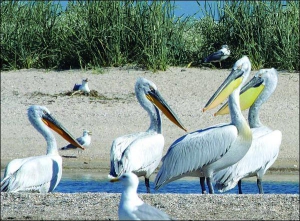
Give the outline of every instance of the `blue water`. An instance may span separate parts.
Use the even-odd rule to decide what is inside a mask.
[[[112,183],[107,180],[81,180],[75,179],[63,178],[59,184],[53,192],[70,193],[77,193],[94,192],[121,193],[123,188],[120,182]],[[151,193],[171,193],[188,194],[192,193],[197,194],[201,193],[200,188],[199,181],[195,179],[196,180],[180,180],[174,181],[164,186],[156,192],[154,189],[154,183],[150,182]],[[272,182],[265,181],[263,184],[264,194],[299,194],[299,182]],[[244,194],[258,194],[258,189],[255,181],[243,181],[242,185],[242,189]],[[140,179],[140,181],[138,189],[138,193],[146,193],[146,188],[143,179]],[[216,194],[236,194],[238,191],[237,186],[229,191],[224,193],[220,193],[215,189]]]

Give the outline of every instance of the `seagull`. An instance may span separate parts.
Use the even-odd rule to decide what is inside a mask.
[[[246,82],[251,70],[251,63],[247,56],[242,56],[234,65],[230,74],[210,99],[204,107],[203,112],[213,108],[218,105],[229,96],[229,103],[231,123],[227,124],[220,124],[216,125],[189,133],[177,139],[169,148],[166,154],[162,159],[162,165],[159,170],[155,179],[155,189],[157,190],[168,183],[186,176],[200,177],[200,185],[202,176],[207,178],[207,184],[209,189],[209,193],[213,194],[214,190],[212,184],[212,179],[215,172],[232,165],[239,161],[248,151],[252,142],[252,133],[248,124],[241,111],[239,104],[239,95],[242,85]]]
[[[15,159],[8,163],[5,169],[4,176],[1,182],[1,192],[34,192],[45,193],[53,191],[61,180],[62,172],[62,159],[58,152],[57,145],[54,135],[49,128],[55,131],[65,139],[74,145],[82,149],[84,149],[75,139],[61,123],[57,121],[47,108],[43,106],[33,105],[28,108],[28,116],[29,120],[36,130],[42,134],[47,143],[47,150],[46,155],[29,157],[20,159]]]
[[[89,146],[91,142],[91,138],[92,132],[85,129],[83,131],[83,136],[80,137],[76,139],[78,143],[80,143],[84,148],[85,146],[85,148]],[[68,143],[68,145],[61,148],[60,149],[60,150],[64,150],[77,149],[77,147],[70,143],[69,145]]]
[[[174,220],[168,215],[164,212],[158,209],[143,202],[139,197],[137,193],[138,183],[139,185],[139,180],[137,176],[133,173],[129,172],[130,173],[125,173],[119,177],[111,179],[110,182],[115,182],[120,181],[124,187],[121,197],[118,210],[118,214],[119,220]]]
[[[88,93],[89,95],[90,91],[88,84],[88,78],[82,80],[82,84],[81,85],[79,84],[75,84],[73,88],[73,92],[74,91],[72,95],[76,93],[74,92],[79,92]]]
[[[221,69],[221,61],[226,59],[228,58],[230,54],[230,49],[229,51],[228,45],[222,45],[221,49],[216,52],[215,52],[211,54],[207,57],[204,59],[204,63],[217,62],[219,62],[220,66]]]
[[[262,124],[259,118],[259,112],[261,105],[267,101],[276,88],[278,80],[278,74],[275,68],[269,69],[261,69],[256,74],[242,89],[240,97],[241,97],[241,106],[242,110],[249,108],[248,117],[249,124],[253,135],[253,141],[251,147],[245,156],[237,163],[214,174],[214,179],[216,183],[215,187],[221,192],[224,192],[233,188],[238,184],[238,193],[242,195],[242,190],[241,186],[243,178],[255,176],[257,177],[257,185],[260,194],[263,194],[262,178],[265,173],[275,161],[277,159],[282,139],[282,133],[278,130],[273,130]],[[228,113],[228,105],[226,102],[216,113],[215,115],[222,115]]]
[[[172,110],[163,98],[159,92],[156,85],[151,81],[145,78],[139,77],[136,82],[135,87],[135,94],[141,106],[147,111],[150,118],[150,125],[147,131],[130,134],[119,137],[114,140],[111,146],[110,157],[110,172],[108,177],[118,177],[127,172],[132,172],[139,176],[145,176],[145,185],[148,193],[150,193],[149,178],[159,164],[163,153],[164,143],[164,137],[162,134],[162,122],[159,108],[172,122],[185,131],[185,128]]]

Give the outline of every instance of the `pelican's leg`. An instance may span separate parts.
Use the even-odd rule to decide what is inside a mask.
[[[206,194],[205,181],[205,177],[200,177],[200,185],[202,190],[202,194]]]
[[[262,181],[259,177],[257,180],[257,185],[259,190],[259,194],[263,194],[264,193],[262,185]]]
[[[148,178],[145,178],[145,184],[147,191],[147,193],[150,193],[150,189],[149,180]]]
[[[241,186],[242,180],[239,180],[238,183],[238,194],[242,194],[242,190]]]
[[[209,190],[209,191],[210,194],[214,194],[214,190],[212,184],[211,179],[212,178],[208,177],[206,179]]]

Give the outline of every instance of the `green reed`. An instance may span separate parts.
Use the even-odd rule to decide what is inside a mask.
[[[182,66],[192,62],[196,66],[202,66],[202,59],[211,52],[219,49],[222,44],[228,44],[232,52],[231,56],[221,66],[230,67],[242,55],[246,54],[250,57],[254,69],[271,66],[280,69],[299,70],[299,1],[287,1],[287,6],[283,7],[279,1],[218,1],[216,7],[208,0],[203,8],[199,2],[199,9],[205,16],[198,20],[192,17],[176,18],[174,14],[175,5],[174,1],[112,1],[79,0],[77,1],[69,1],[65,11],[58,2],[50,1],[1,1],[1,70],[29,68],[66,69],[72,68],[97,69],[108,66],[120,66],[129,64],[138,65],[154,71],[159,70],[165,70],[169,66]]]

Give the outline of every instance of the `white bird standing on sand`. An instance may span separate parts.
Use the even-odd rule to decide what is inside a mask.
[[[90,90],[88,84],[88,78],[82,80],[82,84],[81,85],[79,84],[75,84],[73,88],[73,91],[81,91],[85,93],[90,93]]]
[[[80,143],[84,148],[85,146],[85,148],[89,146],[91,142],[91,138],[92,132],[85,129],[83,131],[83,136],[80,137],[76,139],[78,143]],[[75,147],[72,143],[68,144],[67,146],[60,148],[60,150],[64,150],[77,149],[76,145]]]
[[[6,166],[3,179],[1,182],[1,192],[35,192],[46,193],[54,190],[60,181],[62,174],[62,159],[58,152],[57,145],[54,135],[49,128],[55,131],[65,139],[76,146],[80,148],[84,149],[66,129],[51,115],[49,110],[43,106],[33,105],[28,108],[28,117],[31,123],[44,137],[47,142],[47,151],[46,155],[36,156],[20,159],[14,159]]]
[[[234,164],[244,156],[250,148],[252,140],[252,133],[249,126],[242,113],[239,104],[239,95],[242,85],[246,82],[251,70],[251,64],[247,56],[242,56],[234,65],[230,74],[210,99],[203,109],[205,111],[214,108],[229,96],[229,103],[231,123],[227,124],[220,124],[190,133],[179,138],[170,146],[166,154],[162,159],[163,163],[155,179],[155,190],[170,182],[186,176],[207,177],[207,184],[209,188],[209,193],[214,193],[212,183],[213,173],[224,168]]]
[[[109,181],[114,182],[121,181],[124,188],[121,197],[118,210],[118,214],[119,220],[172,220],[172,218],[164,212],[143,202],[139,197],[137,193],[138,183],[139,185],[139,179],[135,174],[131,173],[125,173],[118,178],[114,178]]]
[[[215,52],[211,54],[207,57],[204,59],[204,63],[217,62],[219,62],[220,66],[221,69],[221,61],[226,59],[228,58],[230,54],[230,49],[229,51],[228,45],[222,45],[221,49],[216,52]]]
[[[278,80],[278,75],[276,69],[273,68],[269,69],[262,69],[256,73],[256,74],[242,89],[240,97],[242,110],[249,108],[248,117],[249,124],[253,135],[253,139],[251,147],[245,156],[237,163],[214,174],[214,179],[216,182],[216,187],[220,192],[224,192],[233,188],[238,184],[238,193],[242,194],[241,182],[243,178],[255,176],[257,177],[257,185],[260,194],[263,194],[262,178],[265,173],[275,161],[278,156],[282,138],[282,133],[278,130],[272,130],[262,124],[259,118],[259,112],[261,105],[267,101],[270,96],[275,90]],[[228,105],[226,102],[216,113],[215,115],[228,114]]]
[[[186,130],[170,107],[162,97],[154,83],[144,78],[141,77],[136,80],[135,89],[136,97],[143,108],[147,111],[150,118],[150,125],[147,131],[126,135],[115,139],[112,144],[110,154],[110,170],[109,177],[117,177],[127,172],[132,172],[139,176],[145,176],[145,183],[148,193],[150,193],[149,178],[159,164],[162,156],[164,145],[164,137],[162,134],[162,125],[161,116],[158,108],[175,124],[186,131]]]

